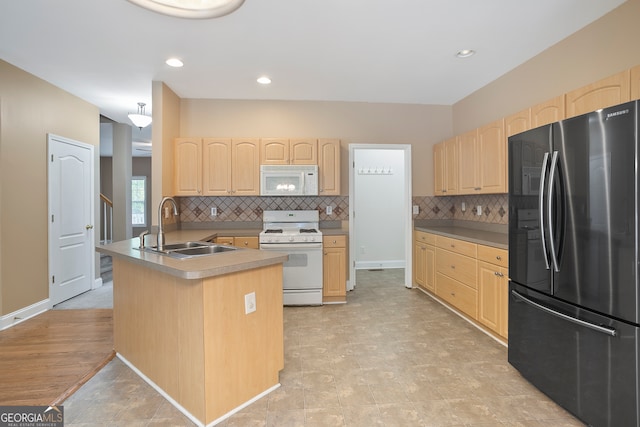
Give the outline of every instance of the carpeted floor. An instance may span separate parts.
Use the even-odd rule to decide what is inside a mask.
[[[0,333],[0,405],[45,405],[60,404],[113,358],[113,318],[111,309],[92,309],[86,310],[71,309],[67,310],[50,310],[5,330]]]

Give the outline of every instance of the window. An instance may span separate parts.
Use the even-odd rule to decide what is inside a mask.
[[[132,179],[132,226],[137,227],[146,227],[146,176],[134,176]]]

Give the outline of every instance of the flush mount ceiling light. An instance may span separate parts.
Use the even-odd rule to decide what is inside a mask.
[[[140,130],[145,127],[152,123],[152,117],[146,115],[144,111],[146,103],[138,102],[138,109],[137,113],[132,113],[128,114],[128,117],[134,125],[140,129]]]
[[[468,49],[464,49],[457,52],[456,55],[459,58],[466,58],[471,56],[475,54],[476,52],[473,50]]]
[[[271,83],[271,79],[269,77],[265,76],[262,76],[257,79],[257,82],[263,85],[267,85]]]
[[[167,15],[181,18],[200,19],[214,18],[226,15],[238,9],[244,2],[244,0],[128,0],[132,3],[152,11]]]
[[[170,58],[165,61],[165,63],[168,65],[175,68],[179,68],[183,66],[184,65],[182,61],[180,59],[176,58]]]

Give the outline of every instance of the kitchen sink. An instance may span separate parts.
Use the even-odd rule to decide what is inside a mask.
[[[164,245],[163,250],[158,250],[156,246],[146,247],[145,251],[168,256],[174,258],[181,259],[197,257],[238,250],[238,248],[234,247],[210,243],[204,242],[184,242],[182,243],[170,244]]]

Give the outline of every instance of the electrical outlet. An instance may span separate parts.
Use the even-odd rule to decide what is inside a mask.
[[[170,218],[170,208],[168,207],[164,207],[164,218],[166,219]]]
[[[256,299],[255,292],[251,292],[251,293],[245,295],[245,314],[249,314],[256,311]]]
[[[412,207],[412,211],[413,215],[418,215],[419,213],[419,205],[413,205]]]
[[[332,215],[333,210],[332,207],[333,206],[326,206],[325,211],[327,215]]]
[[[211,207],[210,212],[210,216],[215,216],[213,217],[217,216],[218,212],[217,211],[217,207]]]
[[[466,206],[465,202],[462,202],[461,205],[461,211],[464,212],[466,211]]]
[[[476,211],[477,216],[481,216],[482,214],[482,209],[481,205],[477,205],[477,213]]]

